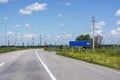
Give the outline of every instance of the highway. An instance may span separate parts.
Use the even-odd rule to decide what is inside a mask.
[[[45,51],[42,49],[28,49],[30,50],[25,50],[17,51],[6,53],[0,54],[0,80],[120,80],[120,70],[118,70],[110,68],[97,65],[88,63],[86,62],[81,61],[69,58],[54,54],[56,53],[54,52],[49,52]]]

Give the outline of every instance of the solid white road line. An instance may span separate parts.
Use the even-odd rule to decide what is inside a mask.
[[[36,50],[35,53],[38,58],[42,64],[44,68],[45,68],[52,80],[57,80],[52,73],[47,66],[46,64],[45,66],[45,64],[39,56]]]
[[[6,63],[2,63],[1,62],[0,67],[4,65]]]

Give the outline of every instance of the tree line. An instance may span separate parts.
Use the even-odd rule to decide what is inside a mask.
[[[82,41],[87,40],[91,42],[92,43],[93,38],[88,34],[84,34],[77,36],[75,40],[78,41]],[[94,37],[95,41],[95,47],[97,48],[101,48],[103,37],[103,36],[98,34]]]

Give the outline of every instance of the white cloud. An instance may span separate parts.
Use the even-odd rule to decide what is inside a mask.
[[[61,37],[63,36],[60,35],[56,36],[56,38],[57,40],[63,38]]]
[[[120,33],[120,27],[116,28],[118,29],[114,29],[109,32],[105,34],[104,35],[104,40],[106,40],[106,43],[111,44],[118,44],[118,43],[120,40],[120,35],[119,37]]]
[[[9,36],[8,40],[12,40],[14,38],[10,37]]]
[[[69,33],[65,35],[65,38],[72,38],[72,34]]]
[[[115,35],[116,34],[116,30],[111,30],[111,34]]]
[[[0,18],[0,23],[7,23],[8,19],[6,16],[5,18],[1,19]]]
[[[65,39],[69,39],[73,37],[73,35],[67,32],[65,32],[62,34],[64,40]]]
[[[67,40],[73,38],[73,35],[67,32],[63,32],[62,34],[55,37],[55,40]]]
[[[66,6],[70,6],[72,4],[70,2],[66,2],[65,4]]]
[[[60,18],[64,18],[64,15],[62,14],[58,14],[57,17]]]
[[[28,29],[31,29],[31,25],[29,24],[25,24],[24,27]]]
[[[19,32],[18,35],[21,36],[23,34]]]
[[[111,30],[110,34],[111,32],[111,35],[118,36],[120,35],[120,26],[119,28]]]
[[[23,38],[27,39],[31,39],[36,36],[33,34],[26,34],[22,36],[24,37]]]
[[[18,24],[17,24],[13,27],[18,28],[21,26]]]
[[[104,33],[104,40],[107,42],[105,43],[112,44],[118,44],[118,43],[120,40],[120,35],[119,37],[120,33],[120,27],[119,27],[115,29],[114,29],[109,32],[108,31],[105,35]]]
[[[47,4],[46,3],[42,4],[41,4],[37,2],[35,3],[30,5],[25,8],[27,10],[33,10],[37,11],[42,10],[46,10],[46,8]]]
[[[46,6],[48,5],[45,3],[41,4],[37,2],[35,3],[27,6],[23,9],[21,9],[20,8],[19,13],[24,14],[32,14],[33,11],[43,11],[47,9]]]
[[[5,16],[4,20],[8,20],[7,16],[6,18]]]
[[[64,25],[64,23],[61,23],[60,26],[63,27]]]
[[[95,26],[96,29],[103,29],[101,28],[105,27],[106,23],[103,21],[101,21],[95,24]]]
[[[0,0],[0,3],[8,3],[8,0]]]
[[[120,25],[120,20],[118,20],[116,24],[119,25]]]
[[[116,16],[120,16],[120,9],[118,9],[115,14]]]
[[[47,35],[46,38],[46,39],[50,40],[48,39],[51,39],[51,35]]]
[[[12,31],[8,32],[7,31],[7,36],[14,36],[15,34],[15,32],[10,32]]]
[[[103,32],[103,30],[101,29],[95,31],[95,35],[104,35],[102,34]]]
[[[24,14],[32,14],[32,11],[31,10],[27,10],[21,9],[20,8],[19,13]]]

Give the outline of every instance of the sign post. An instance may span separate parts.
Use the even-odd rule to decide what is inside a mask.
[[[80,48],[82,47],[79,47],[79,51],[80,53]]]
[[[72,54],[74,52],[74,48],[72,46]]]

